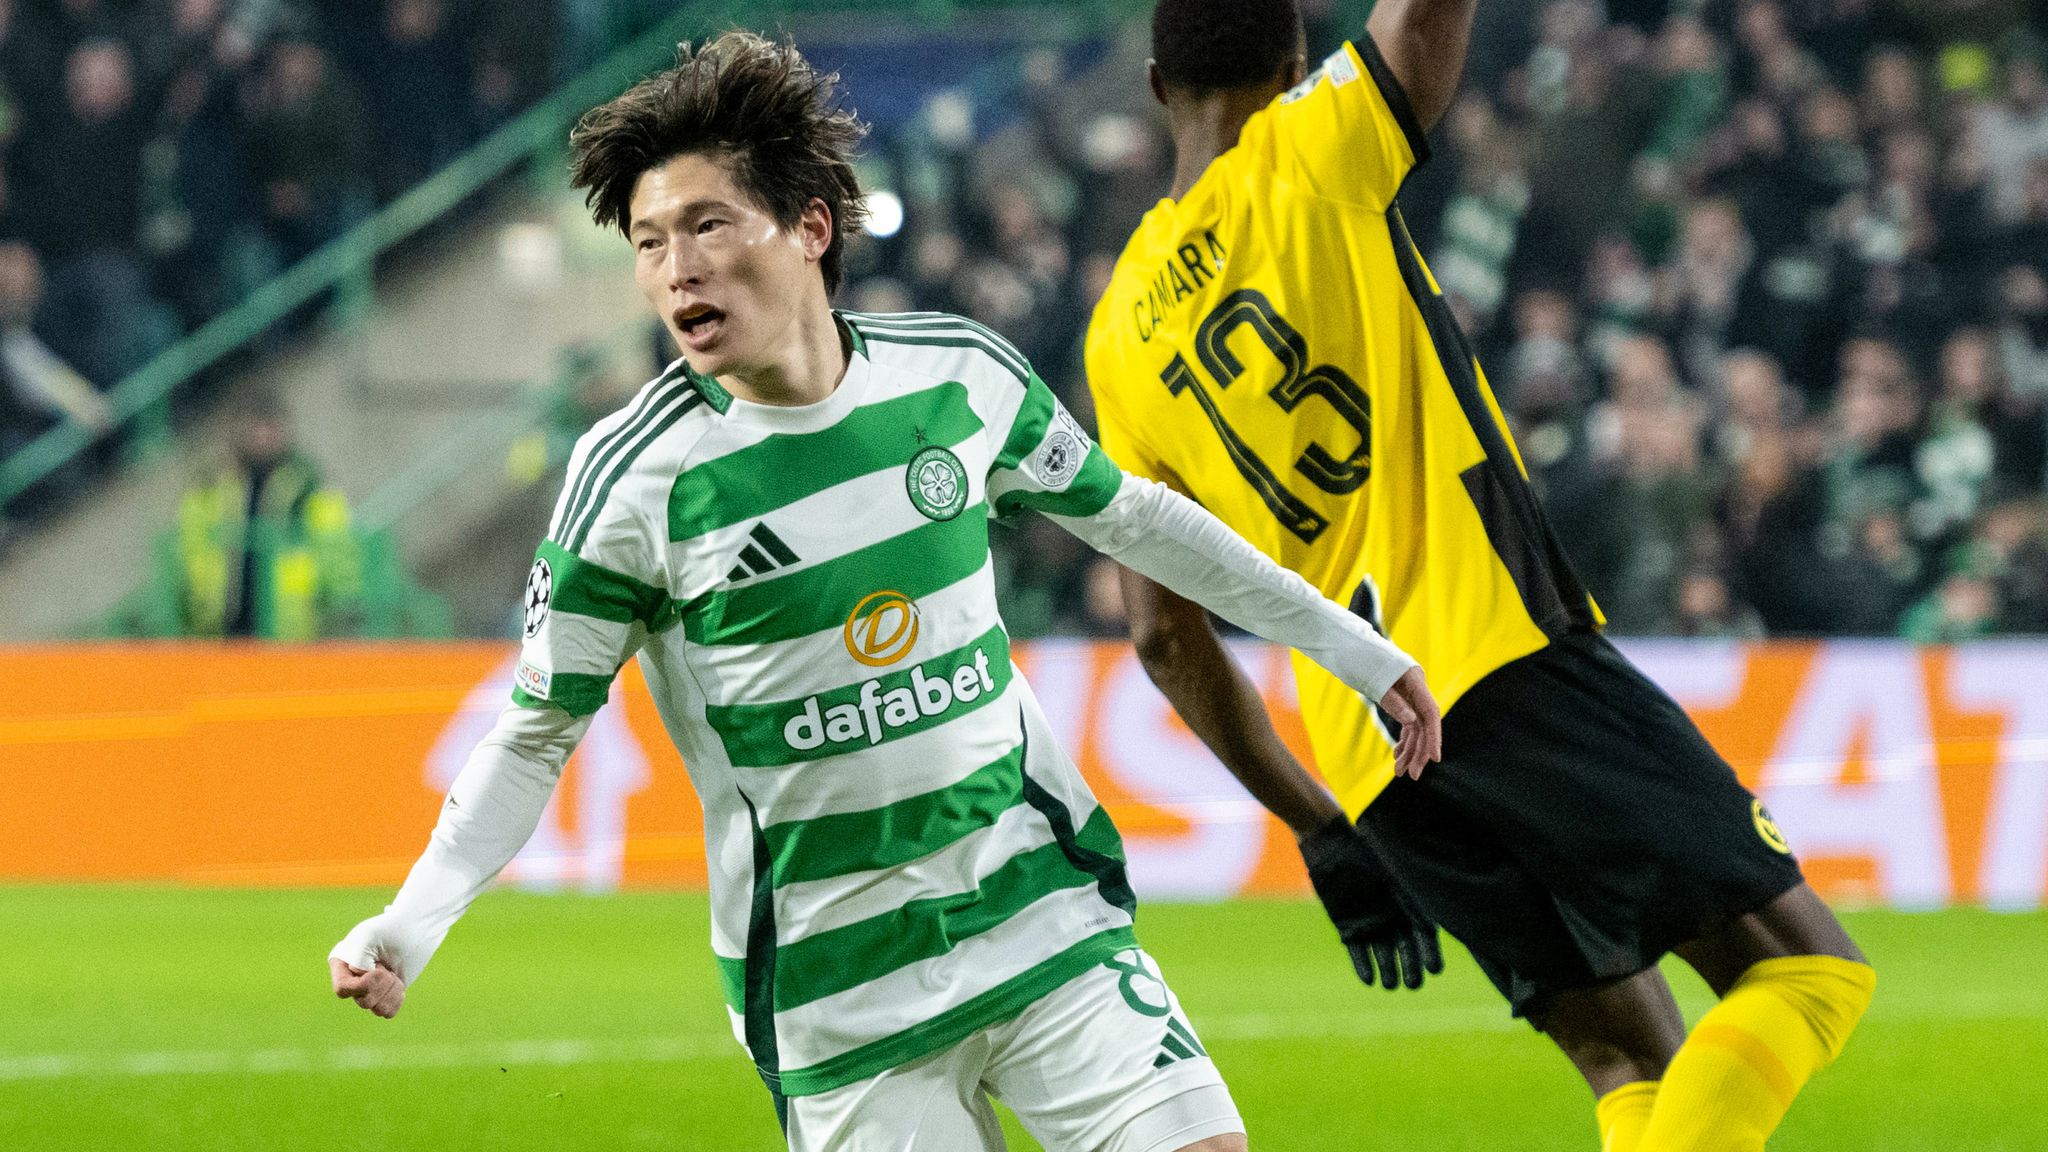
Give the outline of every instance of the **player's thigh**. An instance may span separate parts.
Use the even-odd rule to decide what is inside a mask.
[[[1226,1086],[1155,962],[1139,949],[1127,949],[1047,995],[1014,1020],[990,1030],[995,1050],[982,1082],[988,1091],[1015,1111],[1021,1123],[1051,1152],[1172,1152],[1203,1147],[1203,1141],[1243,1134],[1244,1127]]]
[[[1801,955],[1825,955],[1867,964],[1867,959],[1830,909],[1808,884],[1802,883],[1753,912],[1735,918],[1674,949],[1721,996],[1750,968],[1762,960]]]
[[[1530,1020],[1554,1041],[1596,1094],[1602,1095],[1629,1082],[1661,1079],[1667,1065],[1686,1037],[1686,1024],[1668,985],[1657,968],[1651,968],[1622,979],[1547,995],[1530,1009]]]
[[[992,1048],[985,1029],[940,1052],[831,1091],[787,1099],[785,1134],[790,1152],[1002,1152],[1006,1147],[999,1122],[980,1082]]]
[[[1207,1138],[1183,1147],[1177,1152],[1248,1152],[1249,1147],[1247,1137],[1241,1133],[1233,1133]]]

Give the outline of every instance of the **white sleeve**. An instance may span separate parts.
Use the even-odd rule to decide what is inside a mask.
[[[451,786],[428,845],[393,900],[382,913],[358,924],[329,954],[361,970],[381,959],[410,986],[458,919],[531,837],[570,754],[592,721],[589,714],[573,717],[559,708],[512,706],[505,708],[490,734],[478,745]]]
[[[1126,474],[1114,497],[1094,516],[1074,517],[1045,513],[1054,521],[1097,550],[1257,636],[1297,649],[1374,703],[1416,662],[1362,619],[1326,598],[1297,574],[1279,566],[1196,503],[1158,483]]]

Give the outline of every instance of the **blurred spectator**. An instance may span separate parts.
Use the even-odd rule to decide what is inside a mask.
[[[2002,321],[1999,334],[2004,371],[2014,396],[2037,403],[2048,399],[2048,269],[2024,264],[2015,264],[2006,270],[2000,286],[2000,309]]]
[[[1492,103],[1479,95],[1467,95],[1454,106],[1448,118],[1446,133],[1457,141],[1457,155],[1464,160],[1456,187],[1446,208],[1440,238],[1442,249],[1431,265],[1444,293],[1461,301],[1468,313],[1487,323],[1501,305],[1507,286],[1507,271],[1531,195],[1519,137],[1502,125]]]
[[[177,338],[210,320],[269,276],[338,235],[383,197],[397,196],[558,83],[556,31],[577,24],[571,58],[581,66],[671,14],[654,3],[560,5],[541,0],[321,0],[0,0],[0,241],[22,241],[44,298],[31,330],[55,357],[99,390],[111,389]],[[43,388],[21,385],[30,372],[17,325],[0,412],[0,457],[52,419]],[[37,492],[59,500],[115,458],[104,444]],[[178,417],[217,385],[210,371],[184,386],[168,411]],[[380,97],[376,123],[355,93]],[[275,344],[246,348],[259,357]]]
[[[1914,469],[1917,448],[1914,433],[1920,411],[1916,388],[1905,359],[1893,343],[1873,336],[1855,339],[1845,346],[1825,464],[1830,518],[1839,524],[1854,524],[1877,512],[1902,512],[1915,494]]]
[[[264,224],[284,263],[294,263],[340,233],[363,211],[367,190],[361,181],[368,157],[367,128],[359,102],[347,81],[330,67],[326,54],[311,41],[300,39],[281,43],[272,50],[249,129],[251,168],[262,190]]]
[[[66,418],[98,431],[110,426],[110,411],[94,386],[49,349],[35,329],[42,305],[41,267],[33,251],[20,242],[0,242],[0,457],[16,449]]]
[[[473,16],[477,24],[471,56],[469,137],[474,138],[496,127],[546,94],[557,80],[554,71],[557,54],[553,48],[558,20],[557,5],[534,3],[499,3],[483,5]]]
[[[2001,98],[1983,109],[1977,129],[1988,164],[1993,210],[2000,221],[2018,220],[2027,197],[2026,186],[2032,167],[2048,157],[2048,76],[2039,60],[2020,55],[2010,62]]]
[[[1628,189],[1635,156],[1654,123],[1658,90],[1639,59],[1624,54],[1596,27],[1587,32],[1585,25],[1598,20],[1594,6],[1581,0],[1557,0],[1546,9],[1544,41],[1531,65],[1529,99],[1536,114],[1530,205],[1515,255],[1518,269],[1577,273],[1606,222],[1615,217]]]
[[[139,93],[132,54],[120,40],[94,37],[81,42],[64,60],[62,103],[31,123],[10,153],[17,160],[15,196],[29,238],[48,264],[49,340],[53,349],[101,389],[116,384],[166,341],[166,318],[149,290],[147,275],[135,251],[141,225],[142,154],[157,107],[153,93]]]
[[[1667,347],[1655,337],[1638,337],[1621,345],[1612,373],[1611,398],[1596,407],[1591,420],[1592,451],[1603,475],[1603,514],[1627,525],[1626,546],[1612,586],[1601,602],[1613,626],[1624,632],[1656,631],[1668,623],[1675,610],[1680,566],[1696,525],[1711,512],[1714,489],[1699,451],[1705,405],[1681,387]]]
[[[161,45],[154,65],[167,90],[154,135],[145,149],[142,246],[153,265],[155,281],[185,328],[196,327],[240,295],[256,273],[249,266],[259,206],[249,169],[239,96],[256,48],[238,25],[230,22],[219,0],[174,0],[169,35]]]
[[[1922,643],[1950,643],[1978,639],[1992,634],[1999,611],[1996,585],[1982,571],[1966,570],[1952,574],[1933,592],[1913,606],[1902,619],[1899,632],[1902,638]]]
[[[1769,306],[1758,289],[1756,248],[1734,200],[1714,199],[1698,203],[1686,215],[1676,260],[1665,272],[1660,309],[1689,379],[1697,385],[1712,384],[1722,355],[1738,333],[1754,333],[1766,327],[1765,313]]]
[[[2048,501],[2032,493],[2022,493],[1997,501],[1985,513],[1975,543],[1997,582],[2002,610],[1998,632],[2048,633]]]
[[[361,548],[351,525],[347,499],[322,485],[315,467],[297,450],[285,415],[273,398],[260,396],[246,401],[237,416],[230,458],[216,474],[187,489],[181,501],[176,530],[159,543],[155,589],[160,631],[183,636],[247,636],[296,641],[350,634],[360,628],[364,593]]]
[[[1772,633],[1804,635],[1824,633],[1837,625],[1836,589],[1818,548],[1819,530],[1825,519],[1825,497],[1817,475],[1791,438],[1757,441],[1734,470],[1732,483],[1721,493],[1717,517],[1730,553],[1732,591],[1754,608]]]
[[[1826,557],[1835,578],[1829,581],[1836,598],[1823,622],[1828,632],[1878,636],[1889,632],[1900,614],[1927,585],[1930,574],[1924,551],[1909,538],[1901,509],[1881,504],[1859,508],[1845,521],[1830,526],[1843,540],[1838,546],[1842,554]]]
[[[1674,635],[1745,639],[1758,639],[1765,635],[1763,622],[1754,610],[1734,599],[1724,577],[1712,568],[1698,567],[1685,572],[1680,582],[1676,620],[1670,630]]]
[[[450,26],[441,0],[384,0],[380,37],[369,87],[378,129],[377,184],[380,199],[392,198],[452,159],[469,138],[468,83],[464,73],[463,46]],[[502,87],[512,86],[508,77]]]

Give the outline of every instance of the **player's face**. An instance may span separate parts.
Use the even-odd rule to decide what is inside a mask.
[[[637,181],[630,202],[630,239],[635,248],[637,285],[696,370],[707,375],[743,375],[769,363],[796,338],[792,323],[803,310],[828,306],[818,263],[830,239],[831,221],[821,202],[814,201],[794,228],[784,229],[740,188],[722,160],[688,153],[647,171]]]

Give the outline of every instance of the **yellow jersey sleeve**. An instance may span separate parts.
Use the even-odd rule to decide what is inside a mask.
[[[1382,210],[1391,204],[1407,174],[1427,158],[1428,146],[1406,96],[1370,37],[1343,45],[1296,87],[1279,97],[1266,113],[1273,159],[1282,174],[1314,195]]]
[[[1140,433],[1122,401],[1122,390],[1107,383],[1104,376],[1113,370],[1107,367],[1094,339],[1089,339],[1085,358],[1087,374],[1095,402],[1098,447],[1123,471],[1164,484],[1183,495],[1191,495],[1172,468],[1163,461]]]

